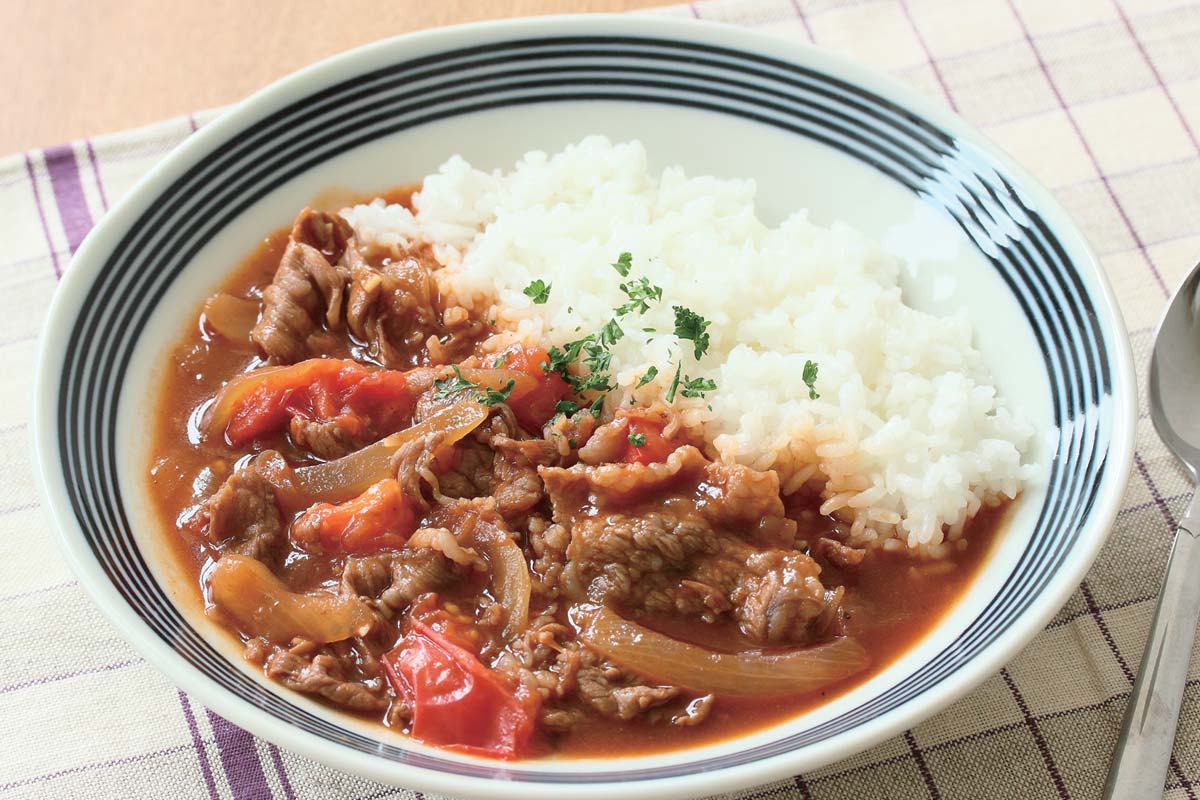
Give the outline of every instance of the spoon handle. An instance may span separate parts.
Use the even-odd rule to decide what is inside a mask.
[[[1199,492],[1193,494],[1186,513],[1179,522],[1140,668],[1127,708],[1105,789],[1105,800],[1143,800],[1162,796],[1187,676],[1194,636],[1200,612],[1200,496]]]

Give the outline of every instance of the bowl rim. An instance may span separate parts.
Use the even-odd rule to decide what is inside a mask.
[[[375,781],[433,792],[487,798],[558,798],[566,791],[579,798],[608,798],[624,789],[664,797],[680,797],[731,791],[785,778],[846,757],[893,736],[944,709],[1000,669],[1036,635],[1074,592],[1103,546],[1121,505],[1132,464],[1136,429],[1137,387],[1131,347],[1118,303],[1103,270],[1084,237],[1054,197],[1006,153],[961,118],[888,75],[814,46],[731,25],[651,15],[581,14],[479,22],[399,35],[341,53],[283,77],[228,109],[173,150],[143,176],[86,236],[54,294],[38,347],[30,437],[39,492],[64,556],[97,607],[133,647],[174,684],[229,721],[279,746],[322,763]],[[570,785],[456,775],[372,757],[294,728],[230,694],[186,663],[145,625],[97,565],[71,512],[58,454],[56,409],[67,334],[111,247],[171,180],[206,153],[270,109],[343,69],[369,65],[378,57],[402,60],[409,50],[437,50],[517,38],[610,34],[715,44],[820,69],[884,97],[987,152],[1017,183],[1064,245],[1075,272],[1088,278],[1110,359],[1114,410],[1108,462],[1096,500],[1067,559],[1043,590],[1045,602],[1027,609],[1003,634],[938,685],[869,722],[821,742],[746,765],[669,777]],[[735,752],[739,736],[722,741]]]

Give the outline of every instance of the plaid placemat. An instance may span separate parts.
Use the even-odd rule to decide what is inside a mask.
[[[29,393],[39,330],[58,279],[90,226],[152,165],[205,121],[194,117],[0,160],[0,295],[7,299],[0,331],[0,474],[0,797],[161,798],[420,798],[419,793],[376,785],[323,767],[260,741],[192,701],[131,651],[92,606],[60,557],[34,489],[28,446]],[[1143,379],[1153,327],[1168,294],[1200,253],[1200,5],[1169,0],[973,0],[723,0],[656,12],[731,22],[830,48],[889,71],[980,127],[1052,189],[1089,236],[1120,298]],[[1191,487],[1141,415],[1135,471],[1115,531],[1087,579],[1041,635],[1011,663],[957,705],[905,734],[841,763],[737,796],[741,798],[1097,798],[1142,649],[1174,522]],[[1165,796],[1195,800],[1200,784],[1200,647],[1193,663]]]

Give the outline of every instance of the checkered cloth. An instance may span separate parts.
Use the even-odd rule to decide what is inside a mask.
[[[203,123],[204,115],[0,160],[0,293],[6,300],[0,331],[0,398],[0,449],[0,796],[110,798],[409,798],[420,794],[373,784],[318,765],[258,740],[192,701],[136,655],[98,614],[63,562],[38,502],[30,467],[27,399],[40,325],[58,279],[89,228],[145,171]],[[1122,304],[1140,371],[1146,367],[1153,326],[1169,293],[1200,252],[1200,6],[1172,0],[908,0],[725,0],[656,12],[732,22],[845,53],[894,74],[977,125],[1051,188],[1081,226],[1100,256]],[[1097,798],[1143,646],[1174,523],[1191,487],[1142,414],[1134,475],[1115,530],[1087,579],[1044,632],[1019,656],[967,698],[909,732],[846,761],[744,794],[740,798]],[[1196,799],[1200,781],[1200,648],[1194,659],[1165,796]]]

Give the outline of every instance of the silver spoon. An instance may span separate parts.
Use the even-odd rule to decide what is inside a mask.
[[[1178,525],[1142,662],[1129,702],[1108,777],[1104,797],[1113,800],[1144,800],[1162,795],[1187,676],[1194,635],[1200,615],[1200,496],[1195,492]],[[1156,332],[1150,366],[1149,397],[1152,422],[1161,439],[1190,472],[1194,483],[1200,480],[1200,296],[1200,264],[1196,265],[1171,300]]]

